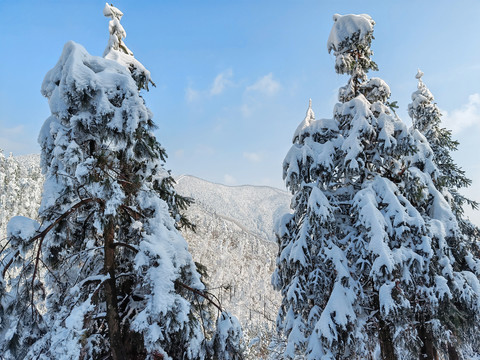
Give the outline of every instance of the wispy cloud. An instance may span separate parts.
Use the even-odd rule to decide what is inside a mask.
[[[221,73],[216,76],[210,89],[210,95],[218,95],[224,92],[225,89],[233,83],[231,79],[233,76],[233,72],[231,69],[227,69]]]
[[[449,112],[442,110],[443,115],[443,123],[442,125],[448,129],[452,130],[453,133],[457,133],[462,131],[468,128],[475,127],[480,127],[480,94],[476,93],[469,96],[467,103],[463,105],[459,108]]]
[[[208,89],[204,90],[199,90],[195,89],[190,85],[186,88],[185,93],[185,97],[188,102],[194,102],[199,100],[203,98],[216,96],[221,94],[230,86],[234,85],[232,78],[233,78],[233,73],[232,69],[227,69],[216,76],[213,81],[211,85]]]
[[[247,87],[246,90],[248,91],[252,91],[261,93],[266,95],[271,96],[275,94],[280,90],[281,86],[279,82],[274,79],[273,78],[273,74],[269,73],[258,80],[253,84]]]
[[[258,153],[252,152],[244,152],[243,155],[243,157],[247,159],[247,160],[251,162],[256,163],[260,162],[262,160],[262,156]]]
[[[185,92],[185,97],[188,102],[192,102],[196,101],[199,97],[200,95],[199,91],[198,91],[188,86]]]
[[[252,107],[247,104],[242,104],[240,108],[240,110],[243,116],[245,117],[249,117],[252,113]]]

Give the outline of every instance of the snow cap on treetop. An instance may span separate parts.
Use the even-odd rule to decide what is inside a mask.
[[[416,79],[420,80],[424,74],[419,68],[417,71],[416,77],[415,75]]]
[[[300,136],[304,129],[308,128],[315,120],[315,115],[312,108],[312,101],[313,100],[309,99],[309,105],[306,114],[305,119],[300,123],[295,132],[293,138],[293,143]]]
[[[335,14],[333,17],[334,23],[329,36],[327,47],[329,54],[333,49],[333,53],[336,58],[335,63],[335,69],[338,74],[348,74],[354,77],[354,82],[358,81],[363,82],[367,80],[366,73],[370,70],[378,70],[377,64],[369,58],[373,55],[371,48],[371,42],[373,38],[373,32],[375,23],[369,15],[365,14],[355,15],[356,14],[343,15]]]
[[[104,52],[103,57],[117,62],[126,67],[130,72],[136,83],[139,90],[143,88],[148,90],[148,84],[150,83],[155,86],[155,85],[151,78],[150,73],[139,61],[134,58],[134,54],[126,45],[123,40],[126,36],[126,32],[120,23],[123,13],[117,8],[106,3],[103,12],[104,16],[112,18],[109,22],[109,32],[110,34],[108,44]]]
[[[110,17],[111,19],[109,23],[109,31],[110,35],[109,42],[103,56],[106,58],[110,58],[108,56],[113,50],[118,51],[133,57],[133,53],[129,50],[123,41],[124,38],[126,38],[126,33],[123,27],[120,23],[123,13],[118,9],[106,3],[106,4],[103,10],[104,17]]]
[[[103,11],[103,15],[107,17],[116,18],[120,21],[123,15],[123,14],[119,9],[115,7],[111,4],[106,3],[104,8]]]
[[[314,119],[315,116],[314,115],[312,108],[312,100],[310,97],[309,102],[309,106],[307,110],[306,115],[307,119],[309,117],[313,119]]]
[[[333,16],[334,24],[330,33],[327,44],[328,52],[332,50],[339,52],[348,51],[351,44],[347,40],[353,36],[357,32],[359,36],[358,43],[365,43],[369,46],[370,41],[368,35],[372,34],[375,23],[371,17],[367,14],[361,14],[357,15],[353,14],[344,15],[334,14]]]

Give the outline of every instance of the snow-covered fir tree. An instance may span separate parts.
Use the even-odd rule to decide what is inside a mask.
[[[473,235],[478,234],[478,229],[464,218],[464,206],[470,206],[474,209],[478,209],[478,202],[471,200],[460,194],[459,190],[471,185],[471,180],[466,176],[465,171],[460,168],[453,160],[451,153],[457,149],[459,142],[452,139],[451,131],[441,127],[441,113],[434,101],[434,97],[422,80],[423,72],[418,70],[416,77],[418,81],[417,90],[412,93],[412,102],[408,107],[409,114],[412,119],[413,124],[413,128],[418,130],[427,140],[432,150],[433,161],[438,169],[437,173],[432,174],[432,178],[435,182],[436,187],[445,195],[451,206],[458,220],[463,232]]]
[[[6,238],[6,226],[8,221],[11,217],[20,215],[35,218],[37,217],[38,201],[41,195],[41,191],[43,180],[38,162],[36,156],[31,156],[15,157],[11,154],[6,158],[3,152],[0,148],[0,246],[3,245]]]
[[[0,353],[4,360],[19,359],[24,357],[28,348],[41,334],[44,329],[41,315],[38,306],[43,298],[43,286],[41,281],[27,282],[26,278],[32,275],[33,267],[31,260],[32,244],[23,240],[32,237],[39,223],[22,216],[37,218],[38,201],[41,195],[41,188],[43,181],[38,162],[27,160],[28,156],[23,157],[25,162],[19,160],[11,154],[6,158],[0,149]],[[16,230],[10,233],[7,241],[7,221],[15,216],[15,220],[8,227]],[[27,308],[32,311],[25,311]],[[38,157],[33,157],[38,161]]]
[[[417,152],[411,159],[411,164],[425,173],[416,176],[417,187],[420,192],[429,192],[429,196],[423,195],[416,205],[420,210],[427,222],[434,252],[429,263],[430,277],[435,280],[435,289],[439,296],[431,302],[431,298],[427,300],[418,313],[418,319],[421,324],[419,332],[423,343],[422,351],[426,358],[435,358],[440,353],[448,354],[450,359],[467,358],[480,351],[479,345],[475,335],[478,331],[477,321],[480,308],[478,286],[478,278],[480,274],[478,244],[480,240],[479,228],[463,217],[463,206],[469,205],[476,209],[477,203],[460,194],[459,189],[469,186],[471,182],[453,160],[450,153],[457,148],[458,142],[451,139],[451,132],[441,126],[441,114],[434,101],[433,96],[422,80],[423,73],[419,70],[416,76],[418,80],[418,89],[412,95],[412,102],[409,106],[409,113],[413,121],[412,132],[417,140]],[[452,213],[439,210],[439,203],[447,202]],[[454,215],[456,221],[451,221]]]
[[[378,68],[370,58],[374,23],[369,15],[334,15],[334,23],[328,42],[328,48],[336,57],[336,73],[349,75],[348,84],[339,90],[339,103],[334,106],[333,119],[315,120],[310,105],[306,117],[294,133],[293,144],[284,161],[284,180],[294,196],[292,203],[293,215],[287,214],[278,227],[279,254],[272,284],[282,293],[283,299],[276,326],[286,337],[285,358],[301,357],[304,353],[308,359],[383,359],[416,358],[428,354],[424,344],[434,343],[441,352],[448,353],[448,344],[458,336],[442,315],[442,310],[458,302],[468,315],[477,317],[479,312],[478,260],[469,252],[462,258],[450,256],[449,240],[459,235],[457,219],[445,198],[432,181],[431,174],[436,172],[428,141],[417,131],[410,131],[394,112],[388,85],[379,78],[368,79],[367,72]]]
[[[6,178],[5,174],[6,170],[6,160],[2,149],[0,149],[0,244],[2,244],[5,239],[6,224],[7,218],[6,203],[5,184]]]
[[[15,360],[25,358],[30,346],[46,332],[45,323],[42,316],[45,297],[45,289],[42,281],[39,276],[32,280],[33,273],[35,269],[32,259],[33,243],[30,239],[35,236],[36,231],[40,225],[34,220],[21,216],[16,216],[9,221],[8,228],[8,243],[1,249],[0,266],[0,350],[3,360]]]
[[[41,224],[28,234],[22,232],[24,220],[14,220],[9,225],[9,233],[14,241],[9,256],[22,260],[27,255],[28,273],[22,268],[19,282],[10,264],[2,268],[11,289],[7,292],[3,281],[2,307],[8,297],[13,300],[25,283],[30,286],[29,301],[21,301],[35,315],[35,308],[44,307],[38,329],[17,353],[26,359],[241,359],[241,330],[238,322],[205,293],[199,272],[177,227],[186,223],[181,214],[188,201],[175,193],[170,174],[164,169],[165,151],[154,137],[152,115],[138,91],[151,83],[149,72],[135,59],[123,42],[125,33],[119,21],[123,13],[107,3],[103,14],[112,18],[109,25],[110,39],[104,58],[92,56],[80,45],[68,41],[56,66],[48,72],[42,85],[42,94],[48,98],[52,114],[44,123],[39,138],[42,150],[41,164],[45,179],[42,201],[39,212]],[[9,338],[16,334],[11,312],[1,316]],[[219,315],[216,322],[214,313],[218,311]],[[36,296],[37,288],[43,290]]]
[[[298,127],[293,138],[293,145],[286,157],[284,164],[284,176],[287,186],[293,193],[292,208],[295,213],[285,215],[280,224],[277,232],[279,239],[279,255],[277,259],[277,267],[272,279],[274,287],[281,291],[283,298],[277,321],[277,327],[286,337],[287,342],[283,355],[288,359],[307,353],[310,359],[334,357],[344,352],[343,346],[335,339],[341,336],[334,323],[327,313],[322,317],[323,310],[329,310],[338,314],[336,322],[346,330],[354,318],[347,318],[348,313],[353,317],[353,308],[356,295],[346,257],[339,245],[335,217],[338,213],[338,204],[331,204],[330,195],[320,180],[323,176],[328,181],[332,176],[334,170],[332,160],[340,144],[338,140],[339,128],[334,120],[315,120],[310,101],[305,119]],[[325,333],[323,342],[314,343],[315,328],[320,323],[324,324],[326,331],[330,328],[332,332]]]

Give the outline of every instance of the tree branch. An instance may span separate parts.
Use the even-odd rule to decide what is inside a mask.
[[[122,209],[131,217],[135,220],[139,220],[140,218],[145,217],[141,213],[127,206],[122,204],[120,207]]]
[[[133,246],[129,244],[121,242],[114,242],[112,245],[115,247],[119,246],[124,247],[130,250],[135,253],[139,253],[137,252],[140,251]]]
[[[34,270],[31,283],[32,291],[31,306],[32,304],[32,313],[33,315],[34,297],[34,283],[38,267],[39,259],[40,261],[41,248],[46,235],[60,222],[76,211],[82,206],[88,203],[93,202],[102,203],[101,199],[91,198],[81,200],[81,201],[75,204],[68,210],[60,216],[46,228],[30,240],[32,242],[40,239],[36,255]]]
[[[196,289],[192,288],[185,284],[177,280],[176,279],[175,283],[180,286],[200,296],[204,298],[210,303],[216,307],[220,312],[224,312],[223,311],[220,305],[211,300],[207,294],[208,293],[205,293]]]

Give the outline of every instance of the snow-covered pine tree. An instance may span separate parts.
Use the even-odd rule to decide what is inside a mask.
[[[38,277],[33,281],[31,281],[34,270],[32,259],[33,247],[34,243],[30,240],[35,234],[40,225],[34,220],[21,216],[17,216],[8,221],[8,242],[1,248],[0,255],[0,350],[2,360],[17,360],[25,357],[31,345],[41,337],[46,331],[42,313],[43,302],[45,298],[45,289],[42,280]]]
[[[381,289],[391,290],[395,285],[393,273],[395,265],[388,232],[394,230],[389,214],[394,211],[407,212],[405,203],[397,200],[395,183],[390,179],[402,169],[397,153],[403,150],[407,132],[405,126],[392,115],[386,103],[390,93],[388,86],[380,79],[367,79],[367,71],[377,66],[370,58],[372,52],[370,48],[374,22],[368,15],[334,15],[335,22],[328,41],[328,51],[334,50],[337,73],[351,75],[346,86],[339,90],[339,103],[334,107],[334,119],[315,121],[311,111],[295,133],[293,146],[284,160],[284,177],[295,198],[291,205],[295,214],[286,216],[279,228],[280,252],[273,280],[274,286],[282,291],[283,302],[278,319],[278,327],[287,337],[286,358],[306,352],[309,359],[369,358],[375,346],[373,335],[379,332],[385,359],[393,357],[392,330],[378,311],[383,305],[386,314],[393,306],[387,297],[388,307],[380,299]],[[412,220],[408,225],[412,227],[418,225]]]
[[[6,239],[6,228],[8,220],[12,217],[20,215],[37,219],[37,206],[41,193],[41,189],[43,182],[39,165],[34,162],[30,161],[28,156],[20,160],[11,154],[6,159],[2,151],[0,148],[0,249]]]
[[[282,302],[277,321],[277,328],[286,338],[286,345],[283,355],[288,359],[308,353],[309,359],[335,357],[345,352],[346,345],[337,340],[343,338],[348,339],[347,331],[354,319],[355,315],[352,308],[356,298],[355,285],[351,280],[349,267],[344,253],[339,244],[339,232],[334,217],[340,214],[337,200],[329,185],[333,178],[335,153],[339,150],[340,140],[338,126],[334,120],[316,120],[310,102],[306,116],[295,132],[292,146],[284,161],[284,178],[293,195],[292,204],[293,214],[285,214],[278,227],[279,253],[277,260],[277,267],[272,278],[273,287],[282,292]],[[322,323],[329,331],[316,345],[312,339],[318,337],[314,334],[316,325]],[[338,312],[336,322],[328,316],[327,311]]]
[[[284,357],[291,358],[306,353],[308,359],[366,359],[374,357],[374,350],[378,348],[381,359],[416,358],[421,352],[416,325],[424,304],[429,304],[432,314],[445,294],[443,278],[430,274],[431,259],[439,248],[431,236],[433,224],[439,226],[438,220],[432,222],[424,208],[428,198],[433,200],[436,215],[448,223],[442,229],[455,228],[456,220],[446,201],[423,170],[425,162],[434,167],[432,160],[424,157],[427,144],[417,151],[422,136],[417,132],[410,133],[405,125],[392,110],[393,103],[389,103],[390,89],[384,81],[378,78],[368,79],[367,72],[378,67],[370,58],[374,22],[369,15],[336,15],[327,48],[336,56],[337,73],[351,75],[347,85],[339,89],[339,103],[335,106],[333,120],[315,120],[310,107],[304,120],[295,133],[292,147],[284,160],[284,178],[294,197],[292,203],[293,214],[285,216],[278,228],[279,254],[272,284],[282,292],[283,300],[277,321],[278,329],[288,338]],[[471,283],[467,292],[472,292],[477,277],[470,272]],[[476,294],[469,297],[476,304]]]
[[[478,320],[480,309],[480,293],[479,288],[480,262],[478,249],[479,229],[463,217],[463,206],[467,204],[477,208],[477,203],[459,194],[458,190],[469,185],[470,181],[465,174],[454,162],[450,154],[458,145],[457,141],[452,140],[450,131],[441,127],[441,114],[434,101],[433,96],[422,80],[423,73],[419,70],[416,76],[418,80],[418,89],[412,95],[412,102],[409,106],[409,113],[413,121],[411,132],[417,141],[417,153],[410,158],[412,169],[417,169],[417,173],[411,172],[415,181],[419,196],[415,199],[415,204],[427,222],[432,245],[432,255],[428,265],[430,291],[435,294],[424,298],[422,305],[417,311],[418,333],[422,343],[422,355],[426,358],[434,358],[440,353],[451,359],[467,358],[479,353],[480,348],[475,335],[478,331]]]
[[[150,82],[150,74],[133,56],[123,43],[124,31],[119,22],[120,11],[107,3],[104,14],[111,17],[109,45],[105,54],[108,59],[92,56],[80,45],[68,41],[56,66],[48,72],[42,85],[42,94],[48,98],[52,114],[44,123],[39,138],[42,149],[41,164],[45,179],[42,201],[39,212],[42,223],[31,236],[20,236],[23,221],[9,225],[9,232],[24,246],[34,250],[23,252],[16,245],[10,254],[27,256],[31,271],[23,274],[23,279],[34,291],[39,278],[45,286],[44,326],[48,331],[29,347],[24,359],[94,359],[101,358],[124,359],[240,359],[241,330],[237,320],[221,310],[207,295],[185,241],[177,229],[181,220],[181,208],[189,201],[178,196],[171,186],[170,174],[164,169],[165,151],[154,137],[152,115],[138,91]],[[216,305],[220,314],[217,325],[206,305],[210,302]],[[31,309],[42,300],[41,296],[32,296]],[[7,265],[3,270],[12,271]]]
[[[433,179],[437,188],[443,193],[449,201],[463,232],[474,236],[475,232],[479,235],[476,227],[464,218],[464,206],[470,206],[474,209],[478,209],[478,202],[467,198],[459,193],[460,189],[467,187],[471,185],[471,180],[465,175],[465,171],[460,168],[453,160],[451,153],[457,149],[459,142],[452,139],[451,131],[441,127],[441,113],[434,101],[433,95],[422,80],[423,72],[418,70],[416,76],[418,81],[417,90],[412,93],[412,102],[408,107],[409,114],[412,119],[413,128],[418,130],[427,140],[433,152],[433,161],[438,169],[437,173],[433,174]]]
[[[36,218],[36,203],[39,198],[38,190],[42,181],[38,165],[28,165],[21,163],[11,154],[6,159],[0,149],[0,350],[1,358],[5,360],[23,359],[30,345],[39,338],[44,330],[41,312],[38,307],[42,302],[44,291],[42,282],[37,278],[35,282],[30,282],[26,280],[32,275],[33,267],[31,260],[32,244],[26,240],[32,236],[38,226],[37,222],[19,215],[24,215]],[[7,221],[14,217],[9,224],[9,234],[7,238]]]
[[[0,196],[2,200],[3,209],[1,210],[3,219],[2,224],[3,229],[2,233],[5,233],[7,223],[10,217],[17,215],[19,215],[22,204],[19,200],[20,195],[20,188],[19,165],[11,152],[7,158],[3,157],[3,187]]]
[[[6,173],[5,166],[6,160],[2,150],[0,147],[0,247],[6,239],[6,221],[7,213],[5,207],[6,200],[5,189],[5,171]]]

